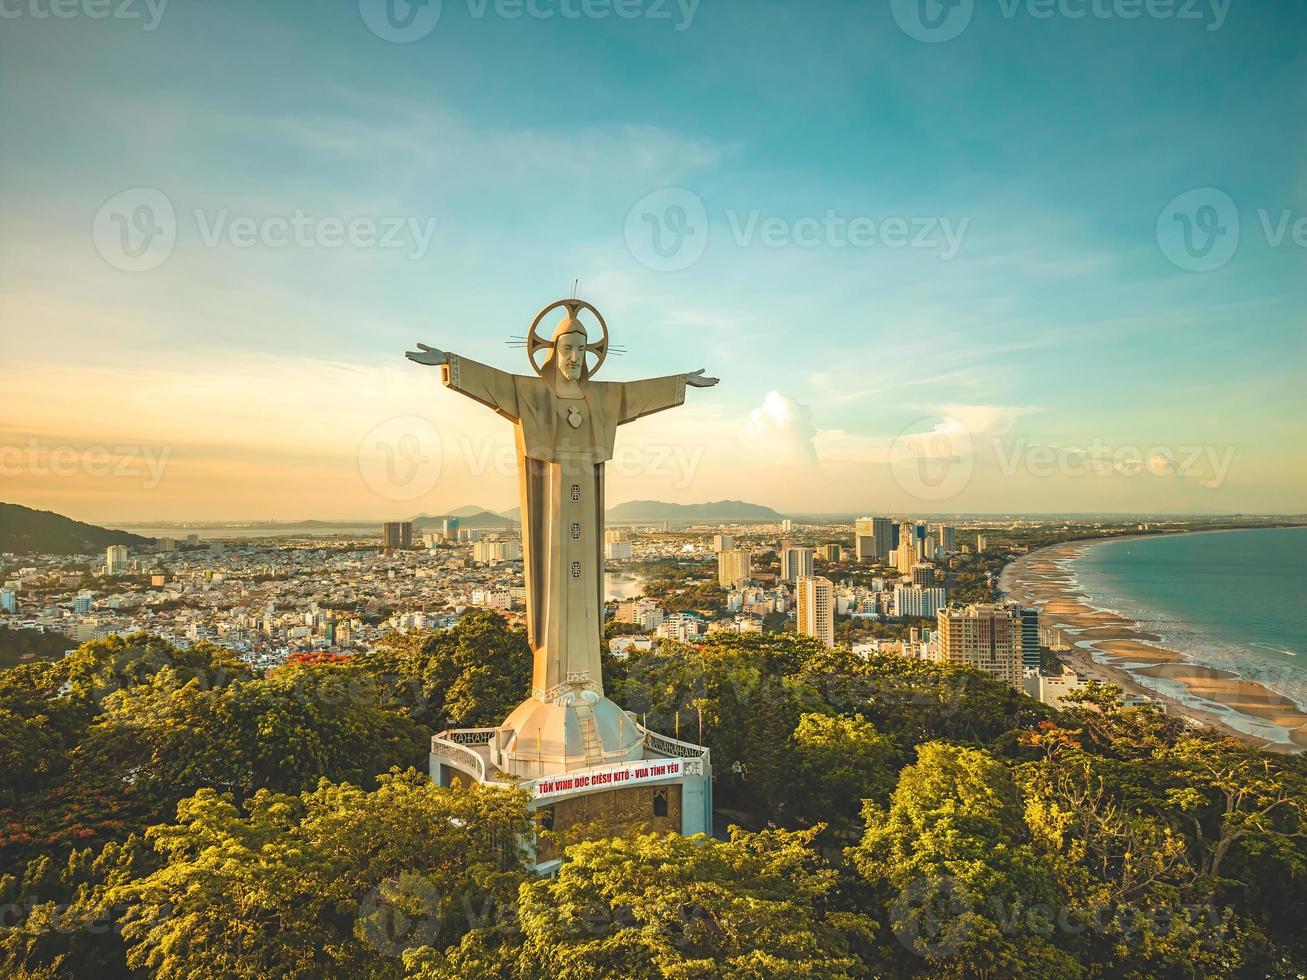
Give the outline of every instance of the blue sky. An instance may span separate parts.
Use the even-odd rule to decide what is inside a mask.
[[[485,463],[512,443],[506,424],[447,392],[400,354],[417,339],[516,371],[521,354],[503,345],[577,278],[628,352],[601,375],[617,380],[707,367],[723,384],[624,432],[630,462],[610,479],[610,499],[752,499],[784,510],[916,513],[1023,511],[1307,511],[1303,371],[1307,363],[1307,156],[1304,149],[1307,14],[1301,4],[1175,4],[1187,16],[1129,18],[1130,0],[957,6],[966,28],[942,44],[920,41],[900,26],[913,3],[627,2],[628,18],[563,15],[614,8],[604,0],[534,0],[538,16],[513,17],[509,1],[445,0],[429,34],[403,44],[376,36],[380,4],[128,2],[137,19],[92,17],[96,0],[77,0],[66,19],[46,15],[50,0],[6,0],[0,25],[3,346],[13,403],[0,410],[0,497],[96,520],[366,516],[516,502],[511,466]],[[113,209],[130,220],[144,190],[167,200],[176,242],[155,267],[131,272],[113,251]],[[391,441],[414,418],[440,473],[401,491],[368,478],[378,426]],[[104,447],[116,458],[167,460],[158,479],[74,465],[52,474],[48,454]],[[232,226],[299,214],[310,222],[309,243],[282,245],[262,229],[245,245]],[[325,245],[323,220],[394,230],[397,247]],[[1223,235],[1214,253],[1176,252],[1183,223],[1215,219]],[[655,228],[665,252],[680,212],[691,230],[667,261],[650,249]],[[904,246],[891,231],[898,218],[923,247]],[[871,230],[856,244],[842,230],[852,220]]]

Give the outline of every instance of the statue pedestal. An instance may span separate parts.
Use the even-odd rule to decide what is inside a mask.
[[[573,689],[550,701],[534,697],[522,703],[499,728],[446,730],[432,738],[430,777],[441,786],[481,785],[529,792],[530,809],[539,813],[541,826],[567,840],[582,836],[596,838],[650,830],[688,835],[712,832],[711,766],[708,749],[649,731],[611,701],[588,689]],[[557,865],[558,857],[547,844],[536,843],[536,869],[546,871]]]
[[[643,736],[634,717],[623,711],[612,701],[592,690],[580,689],[565,692],[552,701],[531,697],[512,712],[491,743],[491,761],[503,772],[522,778],[536,778],[614,763],[633,761],[643,758]]]

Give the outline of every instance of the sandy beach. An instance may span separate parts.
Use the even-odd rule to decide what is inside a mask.
[[[1125,692],[1160,698],[1169,712],[1273,750],[1286,751],[1307,748],[1307,713],[1289,698],[1231,672],[1194,663],[1184,651],[1163,647],[1161,637],[1114,613],[1092,607],[1067,566],[1093,542],[1073,542],[1040,549],[1007,565],[1000,578],[1000,588],[1015,600],[1041,610],[1041,625],[1058,627],[1070,649],[1057,654],[1082,676],[1115,684]]]

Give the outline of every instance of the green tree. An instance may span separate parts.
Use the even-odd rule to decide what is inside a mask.
[[[164,862],[157,870],[108,890],[104,900],[125,909],[121,919],[129,966],[160,980],[189,980],[197,975],[247,978],[402,977],[405,956],[428,947],[434,954],[455,945],[496,910],[510,907],[524,876],[521,842],[531,831],[523,794],[493,790],[450,791],[435,787],[423,775],[410,772],[381,777],[376,791],[323,781],[315,791],[293,796],[262,791],[243,810],[210,789],[180,803],[175,824],[151,828],[147,837]]]
[[[918,746],[918,762],[903,769],[887,810],[869,801],[865,809],[866,833],[848,856],[873,891],[875,905],[899,942],[885,944],[884,955],[897,963],[901,972],[940,977],[1078,977],[1083,972],[1073,959],[1048,941],[1029,913],[1034,908],[1059,908],[1059,896],[1049,870],[1030,846],[1020,794],[1007,768],[986,751],[935,743]]]
[[[479,611],[465,615],[452,630],[389,634],[379,650],[357,656],[355,661],[381,679],[398,703],[404,706],[413,719],[432,730],[440,730],[450,723],[461,726],[496,726],[530,693],[532,658],[525,631],[512,628],[495,612]]]
[[[734,827],[729,841],[656,834],[573,845],[554,878],[534,881],[522,888],[519,910],[523,944],[518,976],[536,978],[598,978],[618,976],[648,978],[836,978],[865,976],[867,968],[854,951],[871,936],[873,925],[866,917],[833,909],[831,899],[838,880],[834,871],[823,866],[810,846],[819,828],[801,832],[771,831],[750,835]]]
[[[834,839],[849,843],[855,828],[861,829],[860,811],[865,798],[885,803],[894,786],[898,753],[894,742],[858,715],[851,718],[811,713],[805,713],[790,738],[790,758],[793,764],[793,778],[788,789],[789,809],[794,818],[808,826],[827,821]]]

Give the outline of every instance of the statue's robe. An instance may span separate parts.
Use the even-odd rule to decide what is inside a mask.
[[[561,684],[578,683],[603,695],[600,656],[604,579],[604,464],[613,457],[617,426],[649,414],[684,404],[686,374],[629,382],[578,381],[579,397],[563,397],[555,391],[552,368],[544,377],[515,375],[451,353],[443,370],[443,384],[487,406],[515,424],[520,488],[523,551],[529,640],[534,653],[533,695],[546,698]]]

